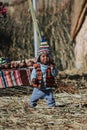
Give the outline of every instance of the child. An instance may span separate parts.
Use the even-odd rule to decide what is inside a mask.
[[[34,61],[32,60],[28,60],[27,64],[26,62],[27,68],[33,67]]]
[[[18,63],[15,61],[11,61],[11,69],[18,69],[19,67],[19,63]]]
[[[34,87],[32,95],[30,99],[30,107],[35,107],[37,105],[37,101],[40,99],[46,99],[46,101],[49,107],[54,107],[56,106],[54,97],[53,96],[52,87],[54,83],[55,79],[54,81],[54,77],[58,75],[58,70],[54,63],[52,63],[52,59],[51,57],[50,50],[49,46],[45,40],[43,40],[42,39],[41,44],[39,48],[38,54],[39,54],[37,59],[37,63],[32,66],[34,67],[31,74],[31,82],[33,87]]]
[[[2,58],[4,57],[0,58],[0,64],[1,62],[0,69],[10,69],[10,59],[8,58]]]
[[[26,64],[25,60],[22,60],[19,64],[19,68],[26,68]]]
[[[10,69],[11,67],[10,68],[11,64],[11,60],[9,58],[5,58],[4,61],[5,61],[4,65],[4,69]]]

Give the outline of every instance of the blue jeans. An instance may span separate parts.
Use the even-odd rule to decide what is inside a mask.
[[[51,89],[46,90],[42,90],[35,88],[34,87],[32,95],[30,99],[30,107],[35,107],[37,105],[37,101],[40,99],[46,99],[46,101],[49,107],[55,107],[55,101],[53,95],[53,93]]]

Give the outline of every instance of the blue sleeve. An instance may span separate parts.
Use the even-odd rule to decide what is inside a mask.
[[[55,68],[51,69],[51,72],[52,76],[56,77],[58,75],[58,71],[57,67],[53,67]]]
[[[31,82],[33,78],[36,78],[36,69],[34,67],[31,74]]]

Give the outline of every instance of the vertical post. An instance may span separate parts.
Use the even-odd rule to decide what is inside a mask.
[[[37,57],[38,49],[38,38],[37,31],[36,27],[37,29],[35,22],[33,23],[34,33],[34,51],[35,59]],[[36,14],[37,9],[36,5],[36,1],[38,0],[33,0],[33,6],[35,14]]]

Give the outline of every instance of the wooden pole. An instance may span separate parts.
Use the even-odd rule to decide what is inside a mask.
[[[31,0],[28,0],[29,6],[30,9],[33,22],[34,32],[34,49],[35,53],[34,51],[35,57],[37,57],[38,51],[39,43],[41,40],[41,36],[37,22],[36,15],[35,16],[36,10],[36,0],[33,0],[33,5]]]

